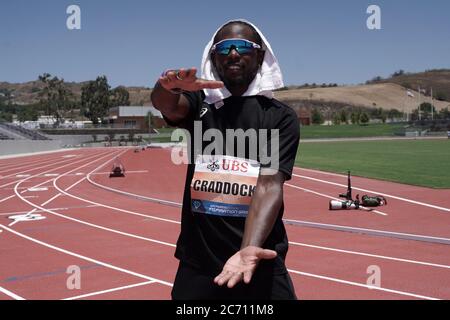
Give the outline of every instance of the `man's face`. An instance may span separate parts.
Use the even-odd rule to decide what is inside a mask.
[[[243,94],[255,77],[264,59],[264,51],[254,49],[249,53],[243,54],[239,54],[233,47],[227,55],[223,55],[213,52],[211,56],[213,64],[218,74],[225,85],[232,93],[237,92]],[[259,44],[254,36],[253,31],[249,26],[241,24],[231,24],[222,29],[216,36],[214,42],[216,43],[224,39],[237,38],[242,38]]]

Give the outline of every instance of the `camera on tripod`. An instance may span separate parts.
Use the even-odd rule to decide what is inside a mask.
[[[345,201],[334,200],[330,200],[329,206],[329,210],[343,210],[358,209],[361,207],[375,207],[382,206],[387,204],[387,200],[382,196],[378,195],[374,196],[363,195],[360,201],[359,195],[360,194],[356,195],[356,200],[353,200],[352,194],[351,179],[350,171],[348,171],[348,181],[347,192],[344,194],[339,194],[339,197],[345,199]]]

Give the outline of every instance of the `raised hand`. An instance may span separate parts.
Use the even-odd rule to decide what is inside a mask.
[[[198,91],[204,89],[211,89],[222,88],[225,84],[221,81],[216,81],[208,80],[197,78],[196,74],[197,70],[196,68],[191,68],[189,69],[169,70],[163,75],[159,78],[159,82],[163,88],[168,90],[179,89],[186,91]]]
[[[256,268],[261,259],[274,259],[277,255],[276,251],[261,248],[253,246],[247,246],[239,251],[230,258],[229,258],[220,274],[214,278],[214,282],[220,286],[227,284],[227,288],[232,288],[238,283],[243,280],[247,284],[250,282]]]

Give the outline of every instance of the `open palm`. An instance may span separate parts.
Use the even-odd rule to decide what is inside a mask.
[[[243,280],[247,284],[250,282],[256,268],[261,259],[274,259],[277,255],[276,251],[261,248],[253,246],[249,246],[242,249],[228,259],[221,273],[215,277],[214,282],[220,286],[227,284],[227,288],[232,288],[238,283]]]

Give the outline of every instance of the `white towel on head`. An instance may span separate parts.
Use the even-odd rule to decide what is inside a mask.
[[[273,90],[284,87],[282,75],[278,62],[269,43],[260,30],[251,23],[243,19],[239,19],[229,21],[216,30],[208,44],[205,47],[202,59],[201,70],[201,78],[208,80],[221,80],[212,63],[210,55],[210,49],[214,43],[214,39],[219,30],[226,24],[233,22],[244,22],[252,26],[258,33],[262,40],[262,49],[265,50],[265,56],[261,67],[252,82],[243,96],[248,96],[263,95],[273,99]],[[231,94],[227,88],[224,87],[219,89],[204,89],[205,97],[205,101],[209,104],[215,104],[216,108],[220,108],[223,104],[222,100],[231,96]]]

